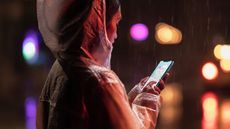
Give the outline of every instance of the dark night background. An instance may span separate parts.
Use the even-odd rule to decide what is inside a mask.
[[[156,129],[206,129],[201,127],[202,121],[202,116],[201,95],[207,91],[212,91],[218,96],[221,105],[221,100],[230,100],[230,73],[225,73],[220,71],[218,79],[210,82],[204,80],[201,74],[201,69],[203,64],[208,61],[216,63],[219,69],[218,62],[215,58],[213,52],[214,47],[219,43],[226,44],[230,44],[230,0],[122,0],[122,8],[123,18],[120,23],[118,29],[118,38],[114,46],[112,58],[112,68],[118,75],[125,85],[128,91],[145,76],[149,76],[156,65],[161,60],[165,60],[170,59],[175,61],[168,84],[176,83],[180,85],[180,89],[183,100],[179,103],[181,111],[178,119],[170,124],[164,125],[164,120],[161,115]],[[36,4],[36,0],[0,0],[0,94],[0,129],[22,129],[26,128],[25,105],[25,100],[29,95],[37,100],[50,68],[54,60],[54,57],[44,44],[41,38],[39,42],[40,48],[40,53],[42,57],[42,62],[36,65],[28,65],[25,61],[22,54],[22,43],[27,31],[32,29],[37,31]],[[155,31],[155,25],[160,22],[163,22],[171,25],[181,30],[183,38],[181,43],[176,45],[162,45],[157,43],[154,37]],[[134,41],[129,34],[129,30],[132,25],[140,22],[146,24],[149,29],[149,37],[143,42]],[[226,127],[222,126],[220,116],[218,118],[218,127],[208,129],[229,129],[230,126]]]

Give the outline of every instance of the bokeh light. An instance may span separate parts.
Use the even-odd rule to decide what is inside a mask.
[[[160,27],[158,31],[157,32],[157,38],[158,36],[161,41],[166,43],[172,40],[173,34],[173,33],[169,27],[165,26],[164,27]]]
[[[214,54],[217,59],[221,59],[221,49],[222,45],[219,44],[215,46],[214,50]]]
[[[217,125],[218,111],[218,99],[216,95],[215,94],[211,92],[209,92],[205,93],[202,97],[202,109],[203,113],[202,122],[202,129],[217,129]]]
[[[177,44],[181,42],[182,38],[182,34],[180,30],[176,28],[165,23],[158,23],[155,28],[156,32],[155,33],[155,38],[158,43],[163,44]]]
[[[137,41],[143,41],[147,39],[149,34],[149,32],[148,28],[145,24],[139,23],[132,25],[131,29],[130,30],[130,34],[133,39]]]
[[[222,59],[220,62],[221,69],[225,72],[230,72],[230,59],[226,60],[228,59]]]
[[[228,99],[226,100],[224,100],[221,106],[221,123],[222,129],[229,129],[230,125],[230,100]]]
[[[223,45],[221,48],[221,53],[220,51],[221,59],[230,59],[230,45]]]
[[[29,31],[26,35],[26,36],[23,42],[22,51],[23,57],[26,61],[28,64],[32,64],[36,63],[36,62],[38,58],[39,52],[38,43],[38,39],[37,35],[35,31]]]
[[[30,60],[35,56],[36,52],[36,48],[34,43],[32,42],[28,42],[24,44],[23,49],[23,56],[24,56],[26,60]]]
[[[165,89],[163,90],[161,94],[163,98],[165,103],[167,104],[176,105],[181,103],[183,99],[182,93],[180,92],[182,92],[180,88],[181,86],[179,84],[175,83],[172,83],[165,85]]]
[[[160,121],[165,124],[163,125],[165,126],[178,122],[180,120],[182,113],[182,104],[183,98],[182,94],[181,85],[177,83],[170,83],[165,85],[165,89],[162,91],[161,95],[164,101],[164,103],[162,103],[162,106],[160,116]]]
[[[205,93],[202,97],[202,102],[203,116],[203,120],[206,122],[216,122],[218,115],[218,101],[217,97],[214,93],[210,92]]]
[[[221,120],[227,123],[230,123],[230,100],[227,100],[223,101],[223,102],[221,106]]]
[[[36,129],[36,100],[32,97],[28,97],[27,99],[26,97],[25,104],[25,111],[26,125],[26,129]]]
[[[202,68],[202,74],[204,78],[208,80],[212,80],[216,78],[218,74],[218,70],[216,65],[214,63],[210,62],[209,62],[205,64],[204,65]]]

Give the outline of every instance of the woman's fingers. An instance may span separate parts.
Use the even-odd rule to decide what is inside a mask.
[[[163,78],[162,80],[165,82],[167,81],[170,75],[170,73],[166,73],[166,74]]]
[[[143,87],[149,78],[149,76],[146,77],[142,79],[141,79],[140,83]]]
[[[151,87],[159,93],[161,92],[160,88],[154,85]]]
[[[153,81],[149,82],[143,90],[144,92],[148,92],[153,93],[160,94],[160,93],[165,87],[165,82],[162,80],[161,79],[159,83],[156,87],[156,82]]]
[[[160,80],[159,84],[156,86],[162,91],[165,87],[165,82],[166,81]]]
[[[151,93],[154,94],[159,95],[160,93],[160,89],[155,86],[156,82],[152,81],[150,82],[149,82],[143,90],[143,92]]]
[[[169,73],[166,73],[165,77],[159,81],[159,83],[156,87],[156,82],[152,81],[147,84],[144,88],[143,91],[146,92],[157,94],[161,94],[160,93],[165,87],[165,83],[170,75]],[[140,82],[142,88],[148,80],[149,78],[149,77],[147,77],[143,78]]]

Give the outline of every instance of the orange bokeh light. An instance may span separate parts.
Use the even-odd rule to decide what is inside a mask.
[[[230,45],[222,45],[220,53],[222,59],[228,59],[226,60],[230,59]]]
[[[218,74],[218,70],[215,64],[211,62],[209,62],[205,64],[204,65],[202,68],[202,74],[204,78],[208,80],[212,80],[216,78]]]
[[[226,101],[224,101],[221,107],[221,123],[224,124],[230,125],[230,100]]]
[[[209,92],[205,93],[202,97],[202,109],[203,113],[202,124],[202,129],[217,129],[218,112],[218,100],[217,96],[213,93],[212,92]]]
[[[220,62],[221,69],[225,72],[230,72],[230,60],[228,59],[229,60],[224,59],[223,58]]]
[[[221,59],[221,49],[222,45],[219,44],[215,46],[214,50],[214,54],[217,59]]]
[[[180,30],[172,26],[165,23],[158,23],[155,28],[156,32],[155,35],[155,39],[156,39],[158,43],[163,44],[179,44],[181,42],[182,38],[182,34]]]

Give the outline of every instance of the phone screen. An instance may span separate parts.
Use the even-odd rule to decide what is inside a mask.
[[[150,82],[152,81],[156,82],[156,87],[159,83],[159,82],[171,68],[174,63],[174,61],[160,61],[160,62],[157,66],[156,68],[151,75],[148,80],[145,84],[143,88],[142,89]]]

